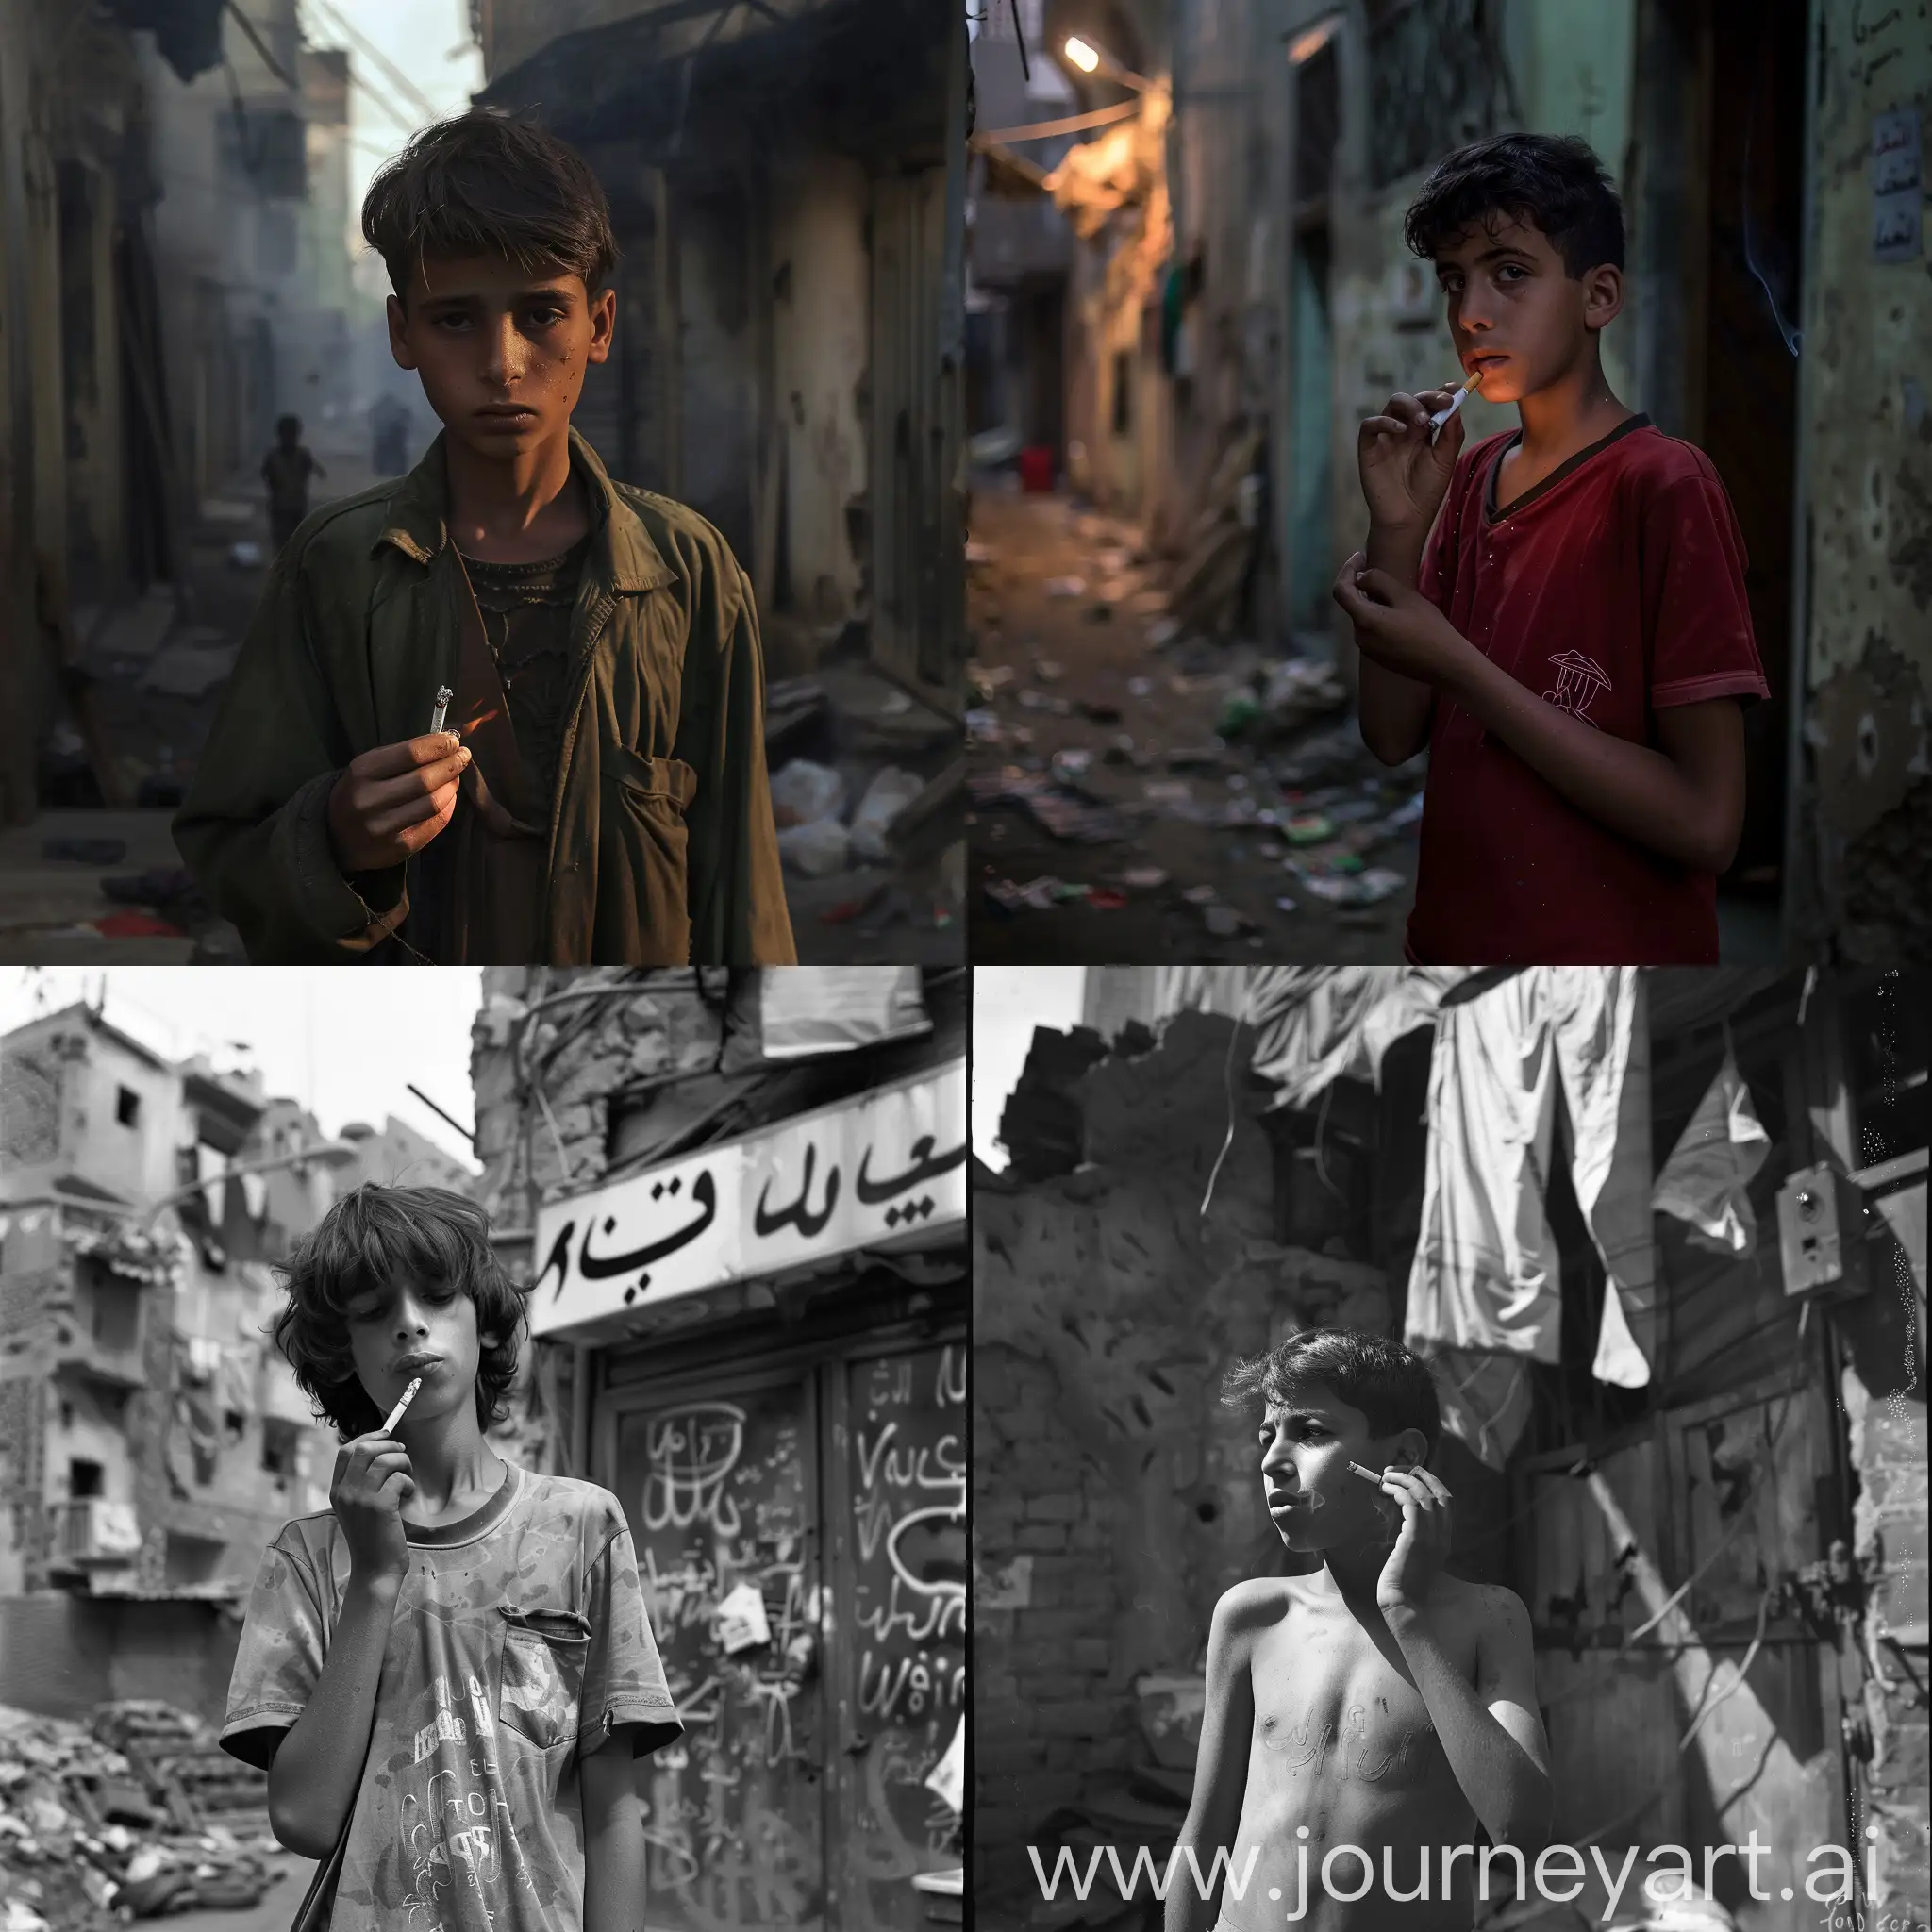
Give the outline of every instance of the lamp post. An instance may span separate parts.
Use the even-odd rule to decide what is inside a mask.
[[[1158,90],[1159,83],[1124,67],[1093,43],[1079,37],[1070,37],[1064,43],[1064,55],[1068,61],[1085,74],[1096,75],[1141,92]]]
[[[148,1233],[163,1211],[202,1194],[216,1179],[225,1180],[305,1166],[312,1162],[327,1169],[339,1170],[358,1164],[362,1152],[353,1143],[341,1141],[325,1141],[275,1156],[228,1168],[218,1175],[180,1188],[149,1206],[140,1224],[140,1232]]]

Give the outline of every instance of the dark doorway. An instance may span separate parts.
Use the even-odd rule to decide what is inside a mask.
[[[1771,699],[1747,709],[1747,804],[1741,841],[1725,891],[1774,901],[1779,894],[1783,842],[1790,663],[1791,532],[1796,428],[1796,363],[1802,208],[1806,7],[1803,0],[1711,0],[1703,70],[1710,138],[1707,159],[1710,215],[1706,259],[1705,324],[1691,353],[1700,362],[1701,420],[1690,432],[1716,467],[1736,510],[1747,555],[1747,591]]]

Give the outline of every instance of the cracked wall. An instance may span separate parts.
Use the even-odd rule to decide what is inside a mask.
[[[1932,677],[1932,258],[1926,247],[1924,145],[1932,135],[1932,46],[1923,5],[1862,7],[1854,0],[1822,0],[1818,14],[1811,169],[1814,201],[1807,242],[1803,478],[1809,579],[1804,736],[1806,771],[1793,862],[1806,938],[1814,948],[1833,935],[1845,958],[1882,965],[1922,956],[1932,941],[1932,764],[1927,764],[1926,710]],[[1874,117],[1915,106],[1920,125],[1921,237],[1914,259],[1884,262],[1874,259]]]

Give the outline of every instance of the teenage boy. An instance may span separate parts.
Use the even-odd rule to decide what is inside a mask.
[[[343,1436],[326,1511],[287,1524],[267,1551],[245,1615],[220,1741],[230,1754],[269,1773],[269,1819],[280,1843],[317,1861],[341,1850],[332,1907],[320,1920],[342,1927],[432,1925],[460,1932],[634,1932],[643,1922],[646,1836],[638,1792],[646,1757],[682,1734],[645,1611],[627,1520],[611,1493],[588,1482],[538,1475],[502,1460],[482,1432],[504,1416],[516,1365],[525,1302],[493,1256],[482,1210],[446,1190],[364,1187],[339,1203],[294,1252],[275,1337],[304,1390]],[[383,1422],[415,1382],[418,1390],[391,1435]]]
[[[1768,696],[1745,593],[1743,545],[1728,498],[1707,457],[1624,407],[1603,375],[1599,339],[1623,308],[1624,222],[1615,191],[1589,145],[1575,139],[1510,133],[1460,149],[1437,165],[1406,220],[1410,248],[1434,260],[1457,360],[1480,376],[1483,400],[1518,406],[1522,426],[1463,449],[1463,414],[1430,429],[1452,391],[1396,395],[1359,429],[1358,465],[1371,520],[1366,550],[1350,557],[1333,589],[1361,652],[1359,708],[1364,741],[1387,764],[1430,751],[1408,956],[1425,963],[1716,963],[1715,880],[1736,853],[1744,805],[1743,700]]]
[[[425,129],[375,178],[363,207],[363,229],[391,277],[387,324],[395,360],[417,373],[443,430],[415,471],[316,513],[278,558],[175,829],[185,860],[258,962],[774,964],[794,960],[763,756],[763,671],[752,591],[719,532],[688,508],[613,480],[571,424],[588,364],[608,359],[614,327],[613,242],[604,192],[579,155],[537,127],[479,111]]]
[[[1306,1330],[1230,1373],[1226,1397],[1234,1406],[1265,1405],[1257,1454],[1269,1514],[1286,1550],[1316,1567],[1237,1583],[1215,1606],[1208,1641],[1204,1721],[1177,1881],[1167,1891],[1166,1932],[1278,1932],[1284,1922],[1317,1932],[1369,1926],[1468,1932],[1477,1888],[1474,1832],[1479,1823],[1494,1845],[1519,1847],[1528,1864],[1547,1840],[1552,1812],[1546,1742],[1537,1709],[1528,1614],[1512,1592],[1449,1576],[1451,1495],[1425,1465],[1441,1428],[1437,1397],[1425,1365],[1397,1342],[1371,1334]],[[1186,1864],[1188,1847],[1205,1878],[1224,1850],[1233,1882],[1202,1897]],[[1515,1859],[1505,1853],[1492,1886],[1515,1880]]]

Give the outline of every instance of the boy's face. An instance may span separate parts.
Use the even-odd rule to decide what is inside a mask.
[[[608,359],[614,323],[615,291],[608,289],[591,297],[580,275],[559,272],[531,273],[500,257],[424,260],[412,279],[408,308],[392,295],[387,303],[391,346],[397,364],[419,373],[426,397],[451,437],[490,460],[506,461],[564,435],[580,394],[587,365]]]
[[[1490,403],[1514,403],[1574,373],[1593,357],[1596,334],[1622,309],[1623,273],[1611,264],[1597,265],[1578,279],[1569,277],[1559,254],[1537,226],[1519,218],[1499,218],[1488,227],[1474,225],[1440,246],[1434,258],[1456,351],[1465,371],[1486,364],[1480,396]]]
[[[1264,1490],[1273,1524],[1288,1549],[1304,1552],[1365,1541],[1388,1543],[1400,1518],[1399,1506],[1347,1467],[1351,1459],[1377,1472],[1395,1463],[1420,1464],[1426,1443],[1420,1430],[1406,1430],[1386,1438],[1374,1437],[1367,1417],[1321,1384],[1307,1384],[1280,1403],[1271,1403],[1258,1433]]]
[[[354,1298],[346,1309],[351,1348],[358,1380],[378,1410],[386,1416],[418,1374],[424,1380],[403,1425],[472,1405],[481,1347],[495,1339],[478,1336],[475,1305],[466,1293],[439,1285],[404,1282]]]

